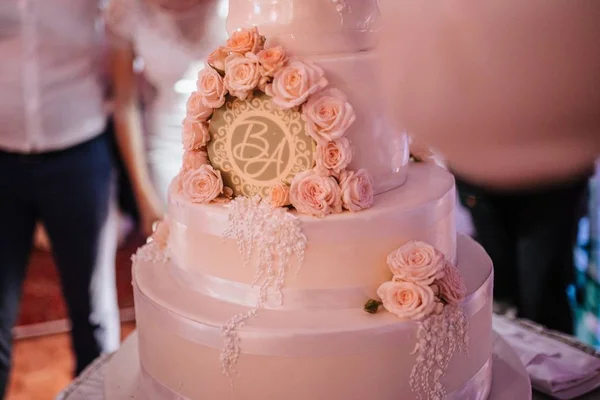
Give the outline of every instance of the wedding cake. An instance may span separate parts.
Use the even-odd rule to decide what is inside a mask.
[[[199,72],[196,92],[190,98],[183,127],[184,165],[171,187],[168,214],[151,239],[132,259],[140,369],[140,398],[209,400],[250,399],[364,399],[383,400],[486,399],[491,389],[493,340],[492,323],[492,263],[480,246],[455,232],[455,183],[450,173],[417,155],[410,160],[406,135],[390,127],[384,114],[374,52],[379,20],[378,0],[231,0],[228,24],[230,39],[210,55],[205,69]]]

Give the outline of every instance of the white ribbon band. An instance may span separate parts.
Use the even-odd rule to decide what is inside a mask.
[[[493,357],[491,355],[488,360],[478,372],[460,388],[450,393],[448,393],[445,400],[487,400],[491,391],[493,371],[492,362]]]
[[[376,298],[377,286],[358,286],[327,289],[283,289],[281,297],[271,291],[267,297],[267,301],[261,305],[261,309],[284,310],[317,309],[353,309],[360,308],[369,298]],[[260,293],[260,289],[246,284],[204,274],[183,270],[174,263],[169,263],[170,272],[179,285],[185,288],[222,301],[252,308],[256,306]],[[485,303],[491,295],[493,282],[493,276],[491,273],[487,280],[478,290],[467,297],[462,305],[466,314],[470,316],[476,313]]]
[[[486,400],[490,394],[492,382],[492,357],[490,357],[480,370],[468,381],[460,388],[447,394],[445,400]],[[141,365],[141,380],[140,391],[143,399],[154,400],[189,400],[189,398],[185,397],[157,380]],[[400,393],[398,397],[402,397]]]
[[[283,289],[281,297],[270,289],[266,301],[261,305],[262,309],[284,310],[305,309],[347,309],[358,308],[368,300],[376,295],[376,287],[360,286],[356,287],[323,289]],[[180,286],[219,300],[252,308],[257,305],[257,301],[260,297],[260,288],[246,284],[204,274],[183,270],[171,262],[170,272]]]
[[[383,324],[379,326],[366,326],[360,329],[329,329],[325,326],[320,330],[292,329],[276,329],[267,331],[250,329],[240,330],[238,333],[244,344],[242,351],[246,354],[292,357],[313,357],[350,355],[362,352],[361,344],[367,341],[380,350],[385,351],[390,342],[394,342],[402,331],[413,332],[416,328],[416,322],[405,322],[401,324]],[[222,329],[221,324],[198,321],[172,311],[163,305],[157,304],[142,292],[134,281],[136,310],[141,322],[146,316],[163,326],[168,326],[170,330],[185,339],[202,345],[218,349],[223,347]],[[465,314],[469,319],[486,306],[490,306],[493,283],[493,276],[491,275],[481,288],[466,298],[462,305]],[[338,310],[333,312],[353,312],[354,310]],[[298,310],[283,310],[291,313],[302,312]],[[362,302],[355,305],[356,310],[360,310]],[[290,346],[292,340],[294,345]]]

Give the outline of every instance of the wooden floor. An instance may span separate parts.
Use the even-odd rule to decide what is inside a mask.
[[[28,339],[24,339],[15,341],[11,383],[8,394],[7,400],[54,400],[57,394],[69,384],[72,379],[71,372],[73,368],[73,359],[70,349],[69,334],[58,334]],[[122,338],[127,337],[135,328],[134,323],[127,323],[122,325]]]

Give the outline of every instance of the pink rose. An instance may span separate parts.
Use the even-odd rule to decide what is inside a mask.
[[[198,75],[197,88],[198,92],[202,97],[202,103],[207,107],[215,109],[220,108],[225,102],[227,91],[221,76],[216,70],[210,67],[206,67],[200,71]]]
[[[347,98],[344,93],[336,89],[328,89],[308,99],[307,103],[303,107],[303,116],[307,123],[308,134],[316,141],[320,143],[340,139],[354,122],[356,117],[353,107],[347,102]]]
[[[334,172],[336,174],[341,173],[349,164],[352,158],[352,150],[350,142],[347,138],[342,138],[337,140],[332,141],[321,144],[317,144],[316,151],[316,163],[317,169]]]
[[[342,199],[344,208],[350,211],[355,212],[369,208],[373,205],[374,200],[373,181],[371,177],[365,169],[361,169],[357,172],[345,171],[340,174],[340,186],[342,195]]]
[[[203,103],[203,97],[197,92],[193,92],[190,96],[187,102],[187,111],[186,118],[197,121],[204,122],[210,118],[213,113],[213,108],[205,106]]]
[[[328,82],[324,76],[324,71],[316,65],[311,63],[306,63],[298,60],[294,60],[275,74],[272,84],[268,85],[266,89],[266,93],[273,98],[273,103],[283,109],[290,109],[304,103],[309,97],[327,86]]]
[[[282,183],[272,186],[270,193],[269,199],[271,204],[274,208],[284,207],[290,205],[290,190],[289,186]]]
[[[183,146],[185,150],[192,150],[199,149],[206,146],[210,138],[209,128],[207,122],[201,122],[187,118],[183,122],[183,133],[182,138]]]
[[[224,72],[225,68],[225,61],[229,54],[224,47],[220,46],[210,54],[207,59],[207,63],[216,70]]]
[[[261,79],[260,68],[257,56],[251,53],[247,53],[246,56],[235,54],[230,55],[226,61],[224,83],[230,94],[244,101],[254,90],[258,85]]]
[[[256,54],[263,49],[265,40],[265,38],[259,34],[257,27],[254,27],[249,29],[242,29],[235,31],[227,41],[225,47],[225,51],[232,53],[245,54],[249,52]]]
[[[444,276],[445,258],[441,252],[430,245],[419,241],[411,241],[389,254],[387,261],[389,267],[394,275],[394,278],[410,282],[426,285],[430,285],[436,280],[441,280]]]
[[[169,222],[165,219],[157,224],[155,229],[151,237],[153,242],[157,244],[160,248],[166,248],[170,234],[170,229],[168,223]]]
[[[290,199],[292,204],[299,213],[320,217],[333,213],[340,213],[342,210],[340,190],[336,180],[332,177],[326,176],[322,176],[313,170],[309,170],[304,172],[297,174],[292,181],[290,189]]]
[[[444,268],[444,277],[434,283],[440,288],[440,297],[447,303],[453,305],[459,304],[466,296],[467,289],[458,269],[449,262],[446,262]]]
[[[194,203],[201,204],[206,204],[217,198],[223,191],[223,184],[220,171],[216,170],[210,165],[206,164],[195,170],[187,171],[182,178],[182,185],[183,195],[189,200]]]
[[[416,283],[398,281],[384,282],[378,289],[377,293],[381,300],[385,309],[402,320],[412,320],[417,321],[421,320],[435,312],[437,308],[436,298],[432,290],[429,286]]]
[[[203,165],[209,164],[208,153],[204,150],[190,150],[184,152],[182,166],[183,171],[187,172],[191,170],[195,170],[199,168]]]
[[[287,64],[288,60],[287,54],[285,50],[282,46],[278,46],[263,50],[258,54],[258,58],[261,66],[261,72],[264,76],[273,77],[277,71],[284,67]]]

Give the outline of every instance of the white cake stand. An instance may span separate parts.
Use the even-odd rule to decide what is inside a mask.
[[[493,360],[493,381],[491,393],[488,400],[532,400],[532,391],[530,381],[526,371],[519,359],[510,346],[500,337],[496,335],[495,340]],[[105,381],[105,400],[142,400],[139,390],[139,381],[138,377],[140,372],[138,356],[137,333],[133,333],[124,343],[120,349],[112,358],[107,369]]]

